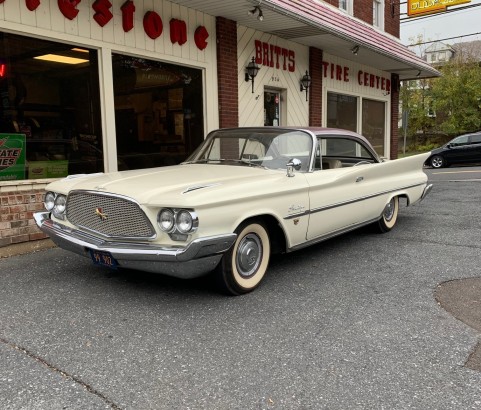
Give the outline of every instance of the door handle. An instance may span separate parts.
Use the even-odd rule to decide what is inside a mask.
[[[364,177],[360,176],[356,178],[356,183],[361,182],[364,180]]]

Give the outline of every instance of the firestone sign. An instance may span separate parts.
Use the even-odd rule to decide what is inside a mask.
[[[148,11],[144,14],[143,21],[144,31],[150,38],[154,40],[162,35],[163,31],[163,22],[161,17],[156,11]],[[100,27],[103,27],[113,19],[112,4],[109,0],[95,0],[91,6],[94,11],[93,18]],[[187,27],[184,21],[176,19],[171,19],[169,23],[170,29],[170,39],[173,44],[177,43],[181,45],[185,44],[187,40]],[[120,8],[122,17],[122,27],[124,32],[128,32],[134,28],[134,21],[135,5],[133,0],[126,0]],[[83,0],[57,0],[58,8],[64,17],[70,20],[74,20],[79,13],[77,6]],[[207,30],[204,26],[200,26],[195,30],[194,37],[194,41],[199,50],[204,50],[208,44],[206,40],[210,36]],[[41,0],[25,0],[25,5],[28,10],[34,12],[41,4]],[[4,2],[8,0],[0,0],[0,4]]]
[[[471,0],[408,0],[408,16],[417,16],[423,14],[427,14],[441,12],[446,11],[447,7],[461,4],[470,3]]]

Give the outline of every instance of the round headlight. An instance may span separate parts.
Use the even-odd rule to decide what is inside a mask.
[[[54,205],[55,203],[54,209],[54,213],[59,214],[64,214],[66,209],[66,197],[63,195],[58,195],[55,200]]]
[[[175,220],[174,213],[171,209],[163,209],[159,212],[158,219],[158,224],[160,228],[161,229],[166,232],[169,232],[173,230],[175,224]]]
[[[176,224],[177,230],[181,233],[185,233],[183,234],[190,232],[193,226],[193,219],[191,213],[185,210],[181,210],[177,215],[176,220]]]
[[[53,208],[55,204],[55,194],[52,192],[47,192],[44,199],[44,205],[47,210],[47,211],[51,211]]]

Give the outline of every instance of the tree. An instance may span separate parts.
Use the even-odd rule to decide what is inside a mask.
[[[437,115],[436,128],[440,131],[450,134],[458,134],[467,132],[476,131],[481,129],[481,67],[478,53],[468,50],[460,51],[454,58],[440,68],[443,77],[431,80],[431,95],[433,99],[433,106]]]

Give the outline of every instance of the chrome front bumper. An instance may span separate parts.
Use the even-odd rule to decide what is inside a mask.
[[[120,267],[158,273],[185,279],[201,276],[213,270],[221,260],[223,253],[229,250],[237,238],[235,233],[197,239],[191,242],[185,247],[169,247],[147,244],[111,242],[71,228],[57,222],[51,221],[49,212],[39,212],[34,214],[34,218],[39,228],[50,237],[53,242],[60,247],[90,259],[90,250],[109,252],[118,263]]]

